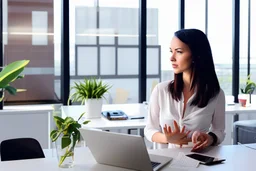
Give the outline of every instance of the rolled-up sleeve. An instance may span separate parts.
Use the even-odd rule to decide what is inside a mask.
[[[223,90],[220,90],[216,104],[215,111],[213,115],[211,129],[210,127],[210,132],[212,132],[217,136],[218,140],[217,139],[217,144],[219,144],[224,140],[225,136],[225,96]]]
[[[159,103],[159,93],[158,84],[154,89],[151,94],[148,111],[147,123],[145,128],[144,129],[144,134],[147,139],[152,142],[152,137],[156,132],[160,132],[159,115],[160,110]]]

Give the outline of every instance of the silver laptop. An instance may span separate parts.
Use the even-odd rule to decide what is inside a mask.
[[[141,136],[132,135],[109,132],[93,129],[86,129],[82,128],[84,129],[80,129],[81,134],[86,143],[95,159],[98,163],[103,164],[115,166],[125,168],[143,171],[155,171],[161,168],[172,160],[172,158],[168,157],[161,156],[148,154],[144,140]]]

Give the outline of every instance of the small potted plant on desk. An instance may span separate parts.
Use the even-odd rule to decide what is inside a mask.
[[[64,168],[69,168],[73,167],[74,163],[74,149],[76,145],[80,140],[81,136],[80,133],[79,128],[81,128],[81,124],[87,124],[91,121],[85,121],[81,123],[79,122],[82,117],[84,114],[83,112],[78,119],[77,121],[75,120],[71,117],[67,117],[64,119],[58,116],[54,116],[54,120],[56,125],[56,129],[51,131],[50,136],[52,142],[55,142],[56,150],[59,163],[58,166]]]
[[[238,100],[239,98],[239,104],[240,102],[241,106],[245,107],[249,105],[251,97],[251,94],[254,92],[256,85],[253,81],[250,80],[250,74],[247,78],[245,87],[243,88],[241,88],[241,93],[243,94],[239,94]]]
[[[112,87],[107,84],[102,82],[102,80],[92,79],[84,79],[84,81],[82,82],[75,82],[75,85],[71,87],[71,92],[73,89],[74,93],[70,95],[68,102],[81,102],[81,105],[85,104],[85,108],[86,118],[97,118],[101,117],[101,113],[103,102],[104,94],[108,92],[108,90]]]

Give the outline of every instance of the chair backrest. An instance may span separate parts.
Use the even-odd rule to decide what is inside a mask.
[[[242,121],[238,121],[234,123],[233,136],[233,144],[239,144],[237,143],[243,144],[256,143],[256,120],[246,120]]]
[[[127,90],[121,88],[117,88],[116,90],[116,94],[115,98],[113,102],[115,104],[121,104],[126,103],[128,99],[129,93]]]
[[[15,139],[11,139],[2,141],[0,146],[1,160],[2,161],[17,160],[28,159],[41,158],[45,158],[43,151],[39,142],[36,140],[32,138],[19,138]]]

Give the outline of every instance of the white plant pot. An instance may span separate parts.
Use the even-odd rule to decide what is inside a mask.
[[[100,118],[101,116],[101,114],[103,102],[102,98],[98,99],[89,99],[85,101],[85,114],[84,116],[89,119],[90,118]]]

